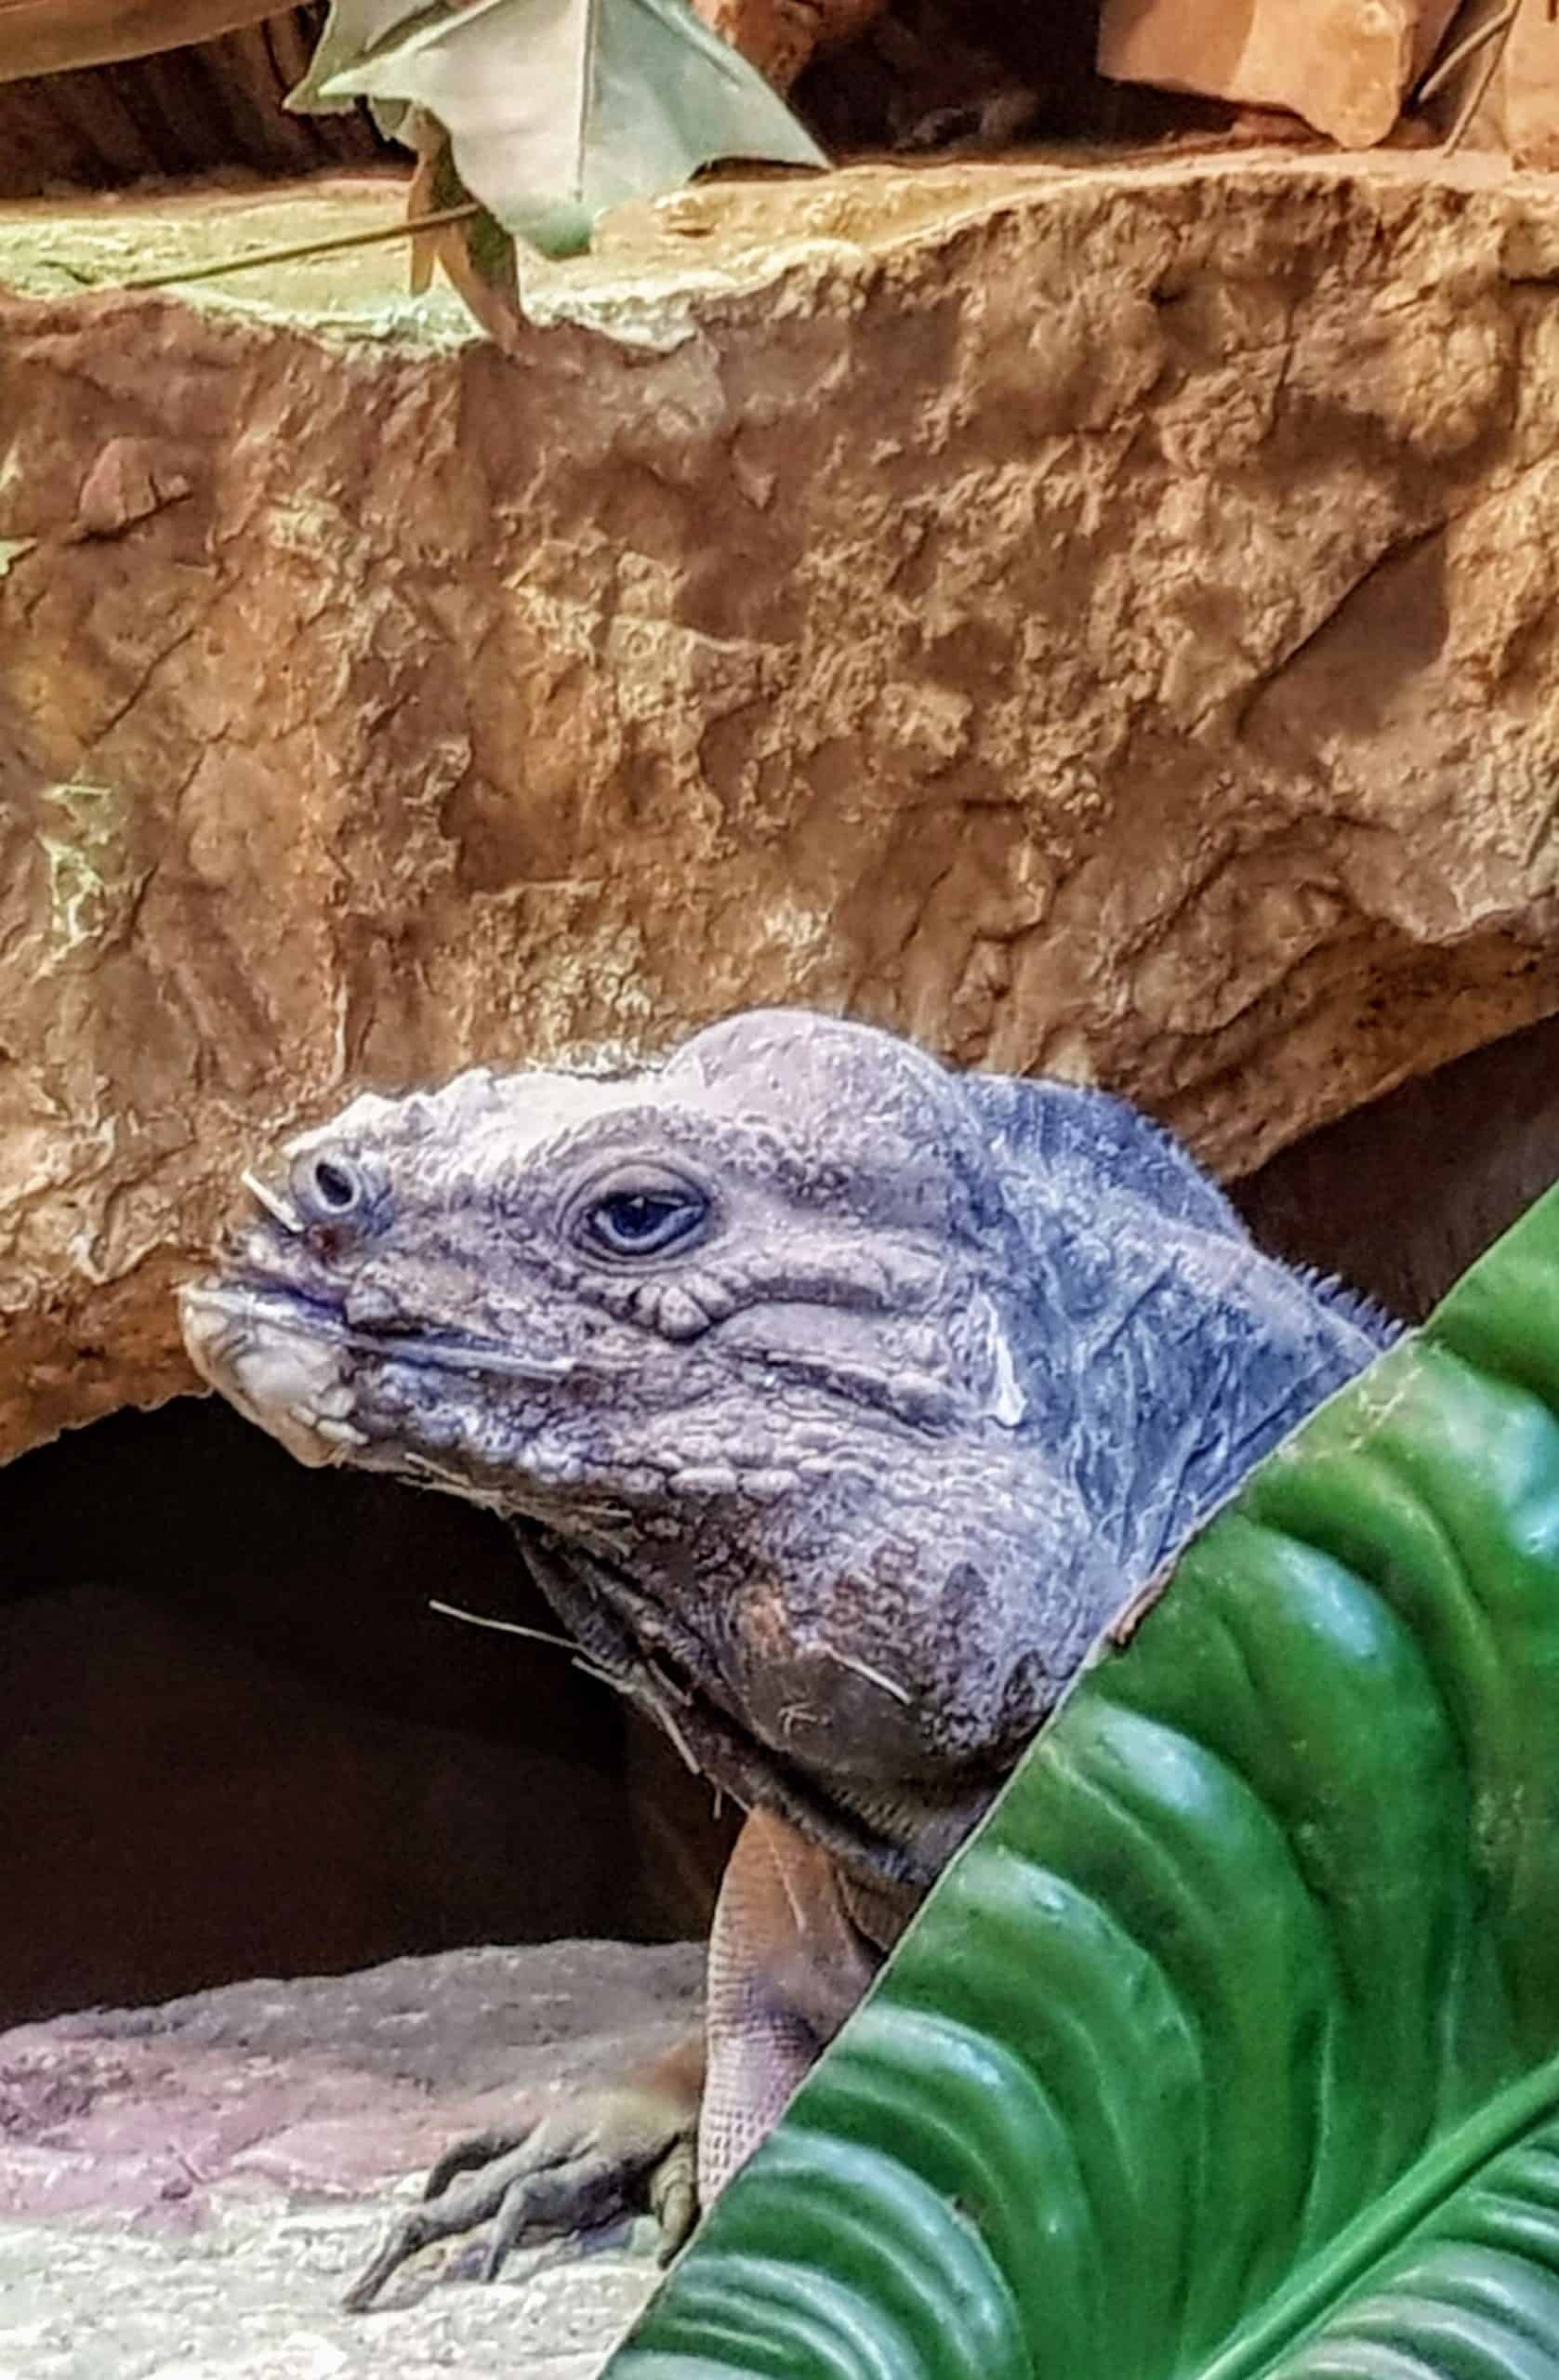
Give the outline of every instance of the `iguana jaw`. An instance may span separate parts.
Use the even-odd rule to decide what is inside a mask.
[[[815,1838],[830,1804],[857,1864],[883,1871],[896,1795],[977,1801],[1050,1694],[1023,1685],[1026,1642],[989,1635],[987,1605],[1019,1614],[1021,1600],[1000,1592],[939,1594],[934,1581],[967,1558],[974,1582],[1021,1567],[1050,1526],[1028,1503],[1054,1492],[1032,1461],[923,1436],[898,1452],[886,1419],[875,1442],[880,1476],[797,1477],[764,1501],[740,1475],[672,1493],[662,1481],[647,1510],[609,1474],[553,1483],[545,1473],[555,1405],[589,1385],[589,1364],[449,1329],[359,1327],[316,1280],[289,1281],[261,1263],[261,1241],[252,1236],[231,1276],[184,1289],[179,1302],[187,1347],[201,1376],[307,1465],[350,1462],[453,1491],[506,1514],[529,1549],[543,1527],[594,1566],[594,1590],[564,1613],[593,1656],[677,1734],[700,1765],[745,1799],[742,1774],[770,1805],[804,1811]],[[623,1631],[616,1659],[589,1640],[590,1624],[611,1609]],[[943,1483],[934,1514],[920,1492],[930,1465]],[[669,1699],[639,1693],[659,1672],[673,1683]],[[847,1818],[831,1788],[847,1786],[861,1800]],[[573,1602],[533,1563],[560,1607]],[[735,1713],[740,1762],[723,1740]],[[859,1454],[874,1443],[858,1416]]]
[[[786,1812],[862,1878],[918,1890],[974,1821],[997,1779],[974,1770],[945,1778],[870,1781],[871,1761],[853,1787],[825,1773],[834,1764],[849,1771],[851,1747],[834,1743],[835,1761],[817,1768],[783,1722],[773,1745],[724,1708],[707,1650],[685,1636],[673,1648],[663,1614],[645,1645],[633,1627],[647,1610],[644,1589],[575,1548],[571,1554],[495,1491],[490,1501],[504,1504],[539,1581],[607,1675],[667,1727],[691,1761],[748,1807],[758,1803]],[[340,1312],[285,1284],[252,1278],[188,1285],[178,1294],[186,1346],[202,1378],[304,1463],[316,1467],[343,1462],[416,1474],[404,1448],[370,1435],[371,1411],[358,1394],[389,1361],[426,1373],[452,1372],[466,1384],[485,1368],[512,1397],[517,1381],[553,1382],[558,1362],[526,1363],[512,1351],[476,1340],[443,1342],[422,1334],[393,1342],[350,1327]],[[846,1658],[836,1686],[869,1704],[874,1698],[872,1671]],[[429,1461],[422,1475],[469,1496],[480,1496],[480,1484],[451,1472],[440,1483]],[[899,1690],[883,1675],[886,1701],[878,1723],[900,1721]],[[862,1707],[854,1727],[862,1752],[874,1732]],[[774,1686],[790,1665],[776,1661]]]
[[[356,1382],[363,1364],[446,1374],[467,1382],[542,1386],[565,1378],[573,1368],[563,1358],[527,1358],[484,1339],[421,1333],[393,1340],[350,1327],[340,1312],[272,1283],[189,1283],[178,1291],[179,1315],[187,1351],[202,1378],[311,1468],[347,1461],[372,1461],[373,1433],[360,1425],[363,1416]]]
[[[346,1460],[367,1443],[350,1419],[354,1401],[346,1368],[347,1349],[339,1333],[305,1325],[282,1298],[240,1289],[196,1283],[179,1290],[179,1316],[186,1349],[202,1378],[252,1421],[279,1439],[298,1461],[314,1468]]]

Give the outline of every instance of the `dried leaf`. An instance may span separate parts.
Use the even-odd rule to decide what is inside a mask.
[[[463,219],[437,221],[438,218],[472,200],[455,169],[448,133],[424,110],[413,108],[402,138],[416,142],[419,159],[407,210],[413,221],[424,211],[435,218],[435,226],[417,235],[413,254],[440,266],[480,325],[505,351],[513,351],[523,328],[515,240],[483,209]]]

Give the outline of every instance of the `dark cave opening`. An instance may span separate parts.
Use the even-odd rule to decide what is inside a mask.
[[[410,1951],[576,1936],[665,1940],[703,1931],[733,1828],[667,1744],[557,1648],[451,1620],[429,1608],[432,1599],[533,1628],[556,1628],[500,1524],[455,1501],[357,1474],[308,1473],[224,1407],[191,1398],[149,1414],[125,1413],[22,1458],[0,1474],[6,1648],[0,1666],[0,2025],[89,2005],[147,2003],[246,1976],[343,1972]]]
[[[1290,1262],[1316,1267],[1360,1289],[1404,1322],[1420,1321],[1458,1278],[1559,1176],[1559,1019],[1548,1019],[1471,1051],[1293,1143],[1247,1179],[1232,1185],[1232,1196],[1260,1243]]]

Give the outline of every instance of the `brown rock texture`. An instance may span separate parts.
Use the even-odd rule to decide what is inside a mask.
[[[1496,100],[1504,147],[1518,163],[1547,171],[1559,170],[1559,20],[1546,0],[1523,0],[1501,58]]]
[[[718,33],[750,60],[781,92],[786,90],[813,58],[851,41],[866,29],[881,12],[885,0],[693,0],[700,16]]]
[[[1559,169],[1559,18],[1547,0],[1519,0],[1499,59],[1470,126],[1469,142],[1500,150],[1521,166],[1548,171]],[[1480,75],[1485,53],[1475,53],[1447,99],[1447,107],[1456,107]],[[1476,0],[1464,13],[1466,29],[1495,20],[1503,13],[1503,0]],[[1460,39],[1465,26],[1460,21],[1456,30]]]
[[[33,76],[131,60],[165,49],[211,41],[279,13],[264,0],[7,0],[0,14],[0,77]]]
[[[1459,0],[1103,0],[1099,25],[1099,69],[1108,76],[1220,98],[1242,104],[1288,109],[1345,147],[1367,147],[1384,139],[1397,119],[1406,93],[1431,60]]]
[[[654,1045],[744,1003],[801,1001],[885,1021],[960,1061],[1105,1080],[1144,1100],[1230,1173],[1414,1073],[1559,1008],[1554,798],[1559,780],[1559,187],[1487,165],[1240,157],[1147,166],[862,168],[819,180],[714,185],[618,218],[593,258],[530,277],[530,324],[512,361],[472,337],[448,294],[409,304],[382,252],[175,294],[84,290],[81,278],[393,213],[395,196],[363,187],[173,217],[127,201],[7,218],[0,351],[0,1310],[7,1328],[0,1446],[187,1386],[168,1292],[205,1255],[244,1164],[363,1085],[402,1086],[462,1065]]]
[[[325,18],[321,6],[272,14],[239,0],[28,0],[20,11],[0,5],[0,198],[28,198],[76,184],[101,188],[149,178],[231,169],[283,175],[367,163],[387,152],[365,111],[322,116],[290,115],[281,105],[285,92],[301,79]],[[71,60],[95,58],[116,61],[63,70]]]

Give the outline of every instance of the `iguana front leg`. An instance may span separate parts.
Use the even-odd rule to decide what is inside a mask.
[[[904,1913],[869,1909],[826,1855],[772,1813],[748,1818],[722,1880],[709,1949],[706,2038],[686,2043],[615,2086],[554,2109],[535,2121],[458,2143],[431,2170],[424,2201],[400,2217],[343,2300],[349,2310],[365,2311],[397,2269],[422,2248],[490,2224],[480,2277],[495,2279],[513,2248],[528,2236],[558,2236],[647,2208],[660,2223],[662,2260],[675,2254],[694,2228],[700,2199],[707,2206],[777,2121],[797,2084],[865,1991]]]
[[[746,1819],[722,1880],[710,1941],[707,1986],[707,2078],[698,2132],[698,2192],[706,2208],[778,2120],[795,2089],[867,1989],[911,1904],[884,1920],[875,1894],[870,1911],[831,1858],[775,1814],[759,1810]]]

